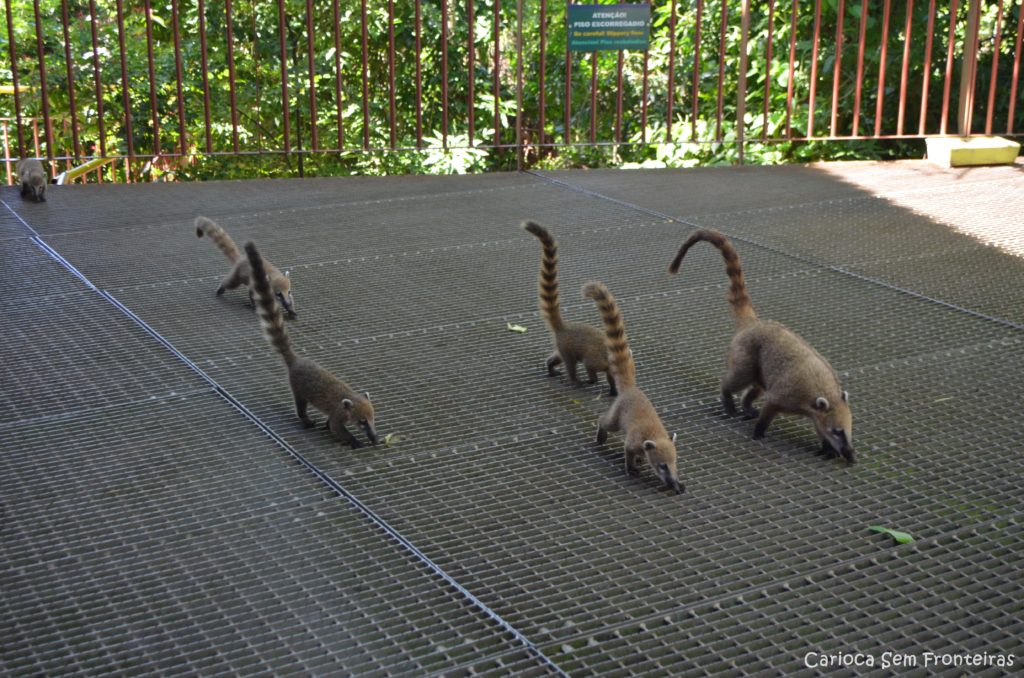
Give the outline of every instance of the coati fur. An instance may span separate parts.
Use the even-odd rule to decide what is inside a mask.
[[[48,181],[46,173],[40,160],[32,158],[19,160],[16,168],[22,197],[31,195],[35,202],[46,202],[45,193]]]
[[[252,242],[245,244],[246,257],[251,269],[257,309],[266,338],[281,355],[288,369],[289,380],[299,418],[308,429],[315,425],[307,412],[308,404],[328,416],[326,427],[344,443],[356,449],[362,445],[346,427],[349,423],[361,427],[373,445],[379,440],[374,424],[374,409],[368,393],[359,394],[349,385],[309,359],[300,357],[293,350],[284,325],[283,317],[270,284],[264,262]]]
[[[221,296],[226,290],[232,290],[242,285],[247,285],[250,303],[255,310],[256,306],[251,278],[251,267],[249,262],[229,235],[216,223],[205,216],[196,217],[195,224],[197,237],[201,238],[206,234],[225,255],[233,266],[216,291],[217,296]],[[290,278],[287,272],[283,274],[268,261],[264,260],[273,294],[281,304],[290,318],[297,318],[290,286]]]
[[[609,385],[609,396],[617,396],[616,383],[609,369],[609,362],[603,333],[599,329],[582,323],[565,322],[560,311],[557,275],[557,244],[547,229],[533,222],[524,222],[523,228],[538,238],[542,245],[542,255],[540,273],[538,277],[540,309],[547,325],[553,336],[555,350],[546,361],[549,377],[557,374],[555,367],[564,363],[569,381],[575,385],[580,385],[576,363],[582,362],[590,384],[596,383],[599,371],[606,373]]]
[[[667,487],[681,494],[685,488],[678,480],[676,441],[675,433],[670,438],[648,397],[637,387],[635,364],[628,346],[623,322],[617,303],[605,285],[599,282],[589,282],[583,288],[583,296],[595,300],[602,315],[607,350],[618,389],[616,400],[600,418],[597,439],[598,444],[606,443],[608,432],[624,431],[625,469],[628,475],[639,475],[638,462],[645,455],[649,465]]]
[[[730,283],[728,297],[736,327],[727,355],[727,371],[721,385],[721,400],[729,416],[737,414],[733,394],[747,389],[742,399],[742,408],[745,418],[758,418],[754,431],[754,439],[762,438],[773,419],[779,414],[806,416],[812,420],[822,445],[820,453],[832,458],[840,455],[852,464],[856,459],[852,442],[852,416],[846,393],[830,363],[797,334],[778,323],[757,318],[747,291],[739,256],[730,242],[721,233],[700,229],[686,240],[669,267],[670,274],[676,274],[687,251],[697,242],[707,241],[722,253]],[[752,404],[763,393],[765,399],[762,411],[758,411]]]

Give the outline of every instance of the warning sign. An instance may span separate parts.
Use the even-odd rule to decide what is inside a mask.
[[[646,51],[649,46],[650,27],[651,21],[649,4],[579,5],[570,3],[567,23],[568,37],[570,50],[589,52],[603,50],[635,50]]]

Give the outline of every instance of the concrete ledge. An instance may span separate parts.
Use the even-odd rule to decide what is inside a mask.
[[[967,137],[951,137],[930,138],[926,140],[927,156],[930,161],[943,166],[950,167],[1003,164],[1012,164],[1019,153],[1020,144],[1004,138],[991,136]]]

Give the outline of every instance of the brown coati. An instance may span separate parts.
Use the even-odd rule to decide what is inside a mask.
[[[32,158],[19,160],[16,167],[21,196],[31,195],[36,202],[46,202],[45,193],[48,181],[46,173],[40,160]]]
[[[606,443],[608,432],[624,431],[625,469],[629,475],[638,475],[638,460],[645,455],[651,468],[660,478],[665,486],[681,493],[685,489],[678,479],[676,441],[675,433],[670,438],[653,405],[636,384],[635,366],[628,345],[622,318],[615,300],[605,285],[599,282],[589,282],[583,288],[583,295],[596,301],[604,322],[606,347],[619,391],[615,401],[600,418],[597,439],[598,444]]]
[[[256,306],[251,281],[250,264],[229,235],[217,224],[208,218],[201,216],[195,219],[197,237],[202,238],[205,234],[218,246],[233,266],[218,288],[216,293],[219,297],[227,290],[232,290],[242,285],[247,285],[250,302],[254,309]],[[287,272],[283,274],[268,261],[264,260],[273,294],[285,309],[290,318],[298,317],[294,307],[293,297],[290,288],[290,278]]]
[[[581,323],[564,321],[560,311],[557,275],[557,244],[547,229],[533,222],[524,222],[523,228],[538,238],[542,245],[542,257],[539,278],[540,310],[553,336],[555,351],[546,361],[549,377],[557,374],[555,367],[564,362],[569,381],[576,386],[580,383],[577,372],[577,363],[582,362],[588,377],[588,383],[595,383],[599,372],[606,373],[609,384],[609,395],[614,397],[617,393],[615,380],[609,370],[609,362],[603,334],[600,329]]]
[[[354,448],[362,446],[345,425],[355,424],[362,428],[372,444],[377,444],[378,438],[374,423],[374,409],[368,393],[359,394],[349,385],[309,359],[298,356],[294,351],[284,326],[283,316],[273,294],[262,259],[253,243],[246,243],[245,248],[247,258],[252,270],[257,309],[266,338],[282,356],[288,370],[290,384],[298,416],[307,428],[315,425],[307,413],[307,406],[311,405],[329,417],[325,426],[340,438],[342,442]]]
[[[732,395],[746,389],[741,403],[745,418],[758,418],[754,432],[754,439],[762,438],[768,426],[779,413],[806,416],[812,420],[822,444],[821,453],[830,457],[841,456],[851,463],[856,460],[852,442],[852,417],[848,402],[848,393],[842,389],[837,376],[830,363],[799,336],[778,323],[759,319],[756,315],[747,292],[739,257],[731,243],[722,235],[714,231],[701,230],[694,233],[682,246],[669,268],[671,274],[677,273],[683,258],[692,245],[701,241],[709,242],[722,253],[730,283],[728,298],[737,327],[728,350],[726,375],[722,382],[721,397],[724,408],[729,415],[737,413]],[[763,393],[766,400],[760,414],[752,404]]]

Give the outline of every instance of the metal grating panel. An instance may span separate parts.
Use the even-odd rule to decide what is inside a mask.
[[[732,674],[810,675],[853,670],[808,668],[805,661],[807,653],[826,654],[859,652],[871,656],[875,667],[856,671],[918,675],[945,673],[980,675],[1007,675],[1018,672],[1024,637],[1020,580],[1024,575],[1020,555],[1024,548],[1024,528],[1019,515],[903,547],[781,584],[774,583],[740,597],[690,608],[640,624],[611,629],[545,648],[572,675],[635,676]],[[953,666],[926,662],[925,652],[955,655],[1014,655],[1014,668]],[[895,660],[885,652],[910,655],[916,663],[908,669],[882,665]]]
[[[6,432],[0,468],[5,506],[0,574],[4,590],[0,650],[5,670],[14,674],[131,672],[136,673],[230,673],[241,672],[424,673],[509,654],[517,645],[481,612],[468,608],[417,561],[280,452],[272,443],[217,396],[211,394],[119,408],[116,412],[86,414],[55,423],[27,424]]]
[[[87,289],[81,282],[73,277],[42,250],[29,237],[4,240],[0,239],[0,287],[3,291],[3,300],[8,302],[18,300],[35,299],[37,304],[40,299],[63,295],[76,294]]]

